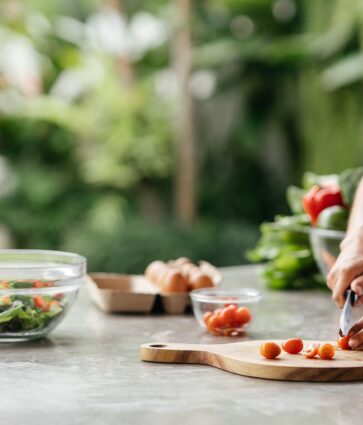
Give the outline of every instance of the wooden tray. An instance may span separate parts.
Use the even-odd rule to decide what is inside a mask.
[[[141,360],[151,362],[204,364],[237,374],[252,377],[274,380],[325,382],[338,382],[363,381],[363,351],[348,351],[336,350],[335,358],[331,360],[322,360],[318,358],[308,359],[301,354],[293,355],[282,352],[278,359],[268,360],[260,357],[259,348],[264,341],[249,341],[245,342],[211,345],[159,343],[142,345],[140,351]],[[311,343],[320,341],[304,341],[305,347]],[[275,341],[280,344],[284,341]]]
[[[164,312],[168,314],[183,314],[191,302],[190,301],[189,293],[161,294],[156,286],[142,275],[128,275],[105,273],[91,273],[89,277],[87,285],[92,299],[97,306],[104,311],[110,313],[125,313],[130,312],[149,313],[155,310],[159,304]],[[222,278],[220,273],[214,272],[213,279],[216,286],[220,285]],[[209,267],[208,263],[204,263],[204,267]]]

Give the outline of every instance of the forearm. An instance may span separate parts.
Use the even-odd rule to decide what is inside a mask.
[[[355,198],[350,215],[350,217],[348,226],[347,235],[343,243],[344,244],[357,234],[357,232],[363,231],[363,178],[358,187]]]

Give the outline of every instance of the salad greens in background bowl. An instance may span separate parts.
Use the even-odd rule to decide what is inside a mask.
[[[78,291],[86,276],[86,259],[76,254],[56,251],[30,250],[0,250],[0,342],[6,342],[21,341],[43,337],[49,334],[61,321],[65,316],[76,299]]]
[[[265,262],[262,273],[269,289],[305,289],[326,288],[325,278],[327,273],[334,263],[340,251],[340,244],[344,237],[348,222],[350,210],[358,184],[363,176],[363,166],[355,169],[347,170],[338,175],[319,176],[311,172],[305,173],[302,183],[302,187],[290,186],[287,191],[287,200],[292,213],[288,216],[277,216],[274,222],[262,223],[261,228],[261,237],[255,248],[248,253],[248,259],[253,262]]]

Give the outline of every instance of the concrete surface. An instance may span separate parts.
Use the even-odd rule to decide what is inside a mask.
[[[363,424],[363,384],[329,384],[277,382],[241,377],[206,366],[140,363],[138,354],[139,344],[155,341],[162,342],[213,343],[221,340],[203,333],[192,316],[139,316],[105,315],[90,303],[87,292],[83,290],[76,304],[66,319],[47,340],[24,343],[0,345],[0,424],[17,425],[79,425],[162,424],[239,425],[249,424],[290,425],[348,425]],[[337,335],[338,313],[330,299],[329,293],[290,293],[266,291],[257,319],[247,337],[254,339],[286,338],[298,335],[311,339],[335,339]],[[254,268],[227,268],[225,285],[259,286]]]

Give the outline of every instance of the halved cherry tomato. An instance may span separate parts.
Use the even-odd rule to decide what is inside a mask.
[[[303,349],[303,341],[299,338],[292,338],[290,339],[289,339],[282,344],[282,349],[286,352],[290,354],[296,354],[300,353]]]
[[[349,344],[350,337],[348,336],[342,336],[341,338],[340,336],[337,342],[340,349],[345,350],[352,350],[352,349]]]
[[[318,353],[322,360],[329,360],[333,358],[335,354],[335,350],[333,346],[334,345],[328,344],[330,343],[326,343],[318,347]]]
[[[211,312],[206,312],[203,317],[203,320],[206,325],[207,325],[209,320],[213,315],[213,313]]]
[[[243,324],[249,323],[252,319],[252,316],[248,308],[244,307],[239,307],[235,314],[235,319],[238,323]]]
[[[313,358],[317,356],[318,354],[319,344],[310,344],[303,352],[302,354],[307,358]]]
[[[260,354],[267,359],[274,359],[281,353],[281,349],[276,343],[272,342],[264,342],[260,347]]]

